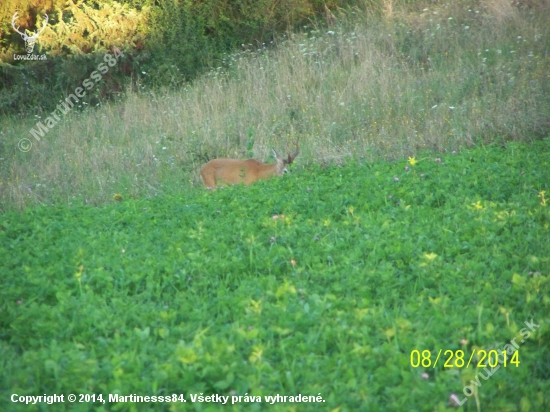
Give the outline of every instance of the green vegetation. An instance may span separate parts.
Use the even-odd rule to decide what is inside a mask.
[[[0,6],[0,86],[6,90],[0,96],[0,114],[37,115],[53,110],[60,100],[96,67],[106,53],[116,47],[124,51],[126,57],[120,62],[118,71],[110,72],[97,87],[97,93],[86,95],[85,102],[94,106],[107,100],[116,100],[127,86],[133,88],[180,87],[196,77],[206,68],[219,66],[224,54],[237,49],[254,49],[270,43],[277,34],[311,25],[312,21],[335,18],[330,10],[353,6],[356,2],[348,0],[263,0],[259,1],[237,0],[213,0],[191,1],[165,0],[89,0],[85,1],[47,0],[4,0]],[[17,10],[18,14],[15,24],[21,33],[36,33],[42,29],[47,14],[48,21],[36,44],[35,53],[47,55],[47,60],[27,61],[16,59],[13,54],[26,54],[24,42],[11,26],[12,17]],[[376,11],[378,1],[361,4],[361,10]]]
[[[16,113],[0,119],[0,411],[75,410],[79,411],[220,410],[220,405],[192,402],[194,395],[261,396],[261,403],[240,402],[224,410],[436,411],[460,410],[466,411],[550,411],[550,205],[550,41],[549,8],[542,2],[477,1],[427,2],[361,1],[362,7],[338,8],[339,3],[266,1],[138,2],[110,2],[110,13],[95,15],[101,2],[91,2],[83,16],[75,8],[63,23],[79,32],[80,23],[113,16],[133,21],[125,36],[111,37],[130,44],[92,91],[64,114],[49,107],[76,90],[102,60],[101,31],[80,30],[84,43],[99,53],[72,58],[66,49],[40,66],[2,67],[0,111]],[[215,157],[268,159],[271,148],[292,149],[297,141],[301,150],[292,174],[247,186],[227,187],[213,192],[204,190],[196,172],[202,164]],[[84,403],[28,406],[10,402],[11,395],[32,396],[57,394],[108,394],[185,397],[186,404]],[[492,363],[480,351],[509,349],[514,341],[519,350],[492,377],[479,363]],[[275,36],[282,28],[293,27],[324,10],[327,27],[312,24],[302,33]],[[322,396],[324,403],[278,403],[268,406],[264,396]],[[137,45],[143,26],[157,27],[163,21],[166,27]],[[135,75],[125,91],[123,80],[128,73]],[[213,68],[187,83],[206,65]],[[151,15],[135,15],[148,5]],[[275,4],[272,15],[259,12]]]
[[[96,404],[93,410],[331,410],[437,411],[454,410],[448,399],[453,393],[464,399],[463,388],[487,369],[475,368],[477,356],[469,368],[443,368],[444,354],[436,368],[411,367],[411,350],[430,350],[433,363],[439,350],[464,350],[466,361],[473,350],[500,349],[515,338],[519,346],[519,367],[509,363],[480,385],[460,411],[545,411],[550,407],[550,296],[550,216],[548,178],[550,167],[549,139],[531,145],[510,143],[438,155],[421,152],[414,161],[383,161],[308,169],[246,187],[227,187],[215,192],[193,189],[140,200],[120,198],[105,206],[32,207],[22,214],[11,212],[0,215],[0,409],[8,411],[69,410],[68,402],[49,408],[8,403],[12,393],[24,395],[83,393],[157,395],[184,394],[186,405]],[[262,403],[225,405],[191,403],[190,393],[262,396]],[[320,394],[326,404],[266,404],[263,396]],[[520,332],[530,320],[539,326],[522,344]],[[92,410],[85,402],[70,410]]]
[[[530,141],[549,136],[550,119],[550,58],[547,52],[550,38],[549,11],[520,10],[502,3],[501,9],[474,2],[456,2],[430,6],[427,11],[395,12],[384,19],[364,18],[354,11],[331,28],[282,38],[275,48],[227,55],[222,65],[180,90],[161,90],[130,93],[122,102],[91,109],[85,103],[64,115],[57,113],[62,120],[37,141],[28,131],[54,115],[45,112],[28,119],[11,117],[0,120],[0,210],[21,210],[34,204],[101,204],[111,199],[114,193],[137,197],[161,195],[199,184],[197,171],[201,164],[214,157],[253,157],[265,161],[273,146],[280,150],[298,140],[302,151],[298,165],[342,163],[349,159],[396,159],[414,155],[420,150],[452,151],[462,147],[493,142]],[[21,138],[29,138],[33,148],[23,154],[17,147]],[[75,87],[91,76],[83,72]]]

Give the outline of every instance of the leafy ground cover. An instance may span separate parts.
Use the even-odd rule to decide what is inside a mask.
[[[481,147],[443,155],[421,154],[414,159],[317,168],[245,187],[229,187],[213,192],[189,188],[183,193],[138,200],[127,199],[123,193],[108,206],[32,207],[22,214],[8,213],[0,216],[0,409],[8,411],[61,410],[234,410],[435,411],[456,410],[451,395],[465,401],[459,411],[541,411],[550,409],[549,292],[550,266],[550,193],[548,189],[550,144],[549,139],[529,145],[510,143],[505,147]],[[472,351],[500,349],[515,338],[519,347],[519,363],[500,368],[490,378],[479,380],[478,354],[469,367],[433,366],[439,350],[464,350],[466,360]],[[9,401],[11,395],[55,394],[102,394],[107,402],[43,405],[26,405]],[[108,393],[124,395],[184,395],[186,403],[108,403]],[[321,395],[325,403],[268,403],[263,396]],[[227,405],[192,402],[192,394],[231,396]],[[430,351],[430,367],[411,366],[413,350]],[[231,402],[231,397],[247,395],[263,402]],[[525,322],[538,325],[525,335]]]

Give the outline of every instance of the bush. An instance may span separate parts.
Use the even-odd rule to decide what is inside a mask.
[[[53,110],[59,99],[89,76],[96,66],[95,62],[114,47],[124,50],[126,58],[117,73],[110,73],[109,78],[98,91],[96,97],[106,98],[119,94],[126,83],[136,87],[179,86],[191,80],[205,68],[219,66],[224,55],[244,45],[248,47],[261,47],[278,33],[297,27],[334,7],[348,3],[342,0],[330,2],[302,0],[264,0],[259,2],[239,1],[195,1],[153,0],[106,1],[97,0],[76,5],[72,3],[50,5],[45,3],[31,6],[20,5],[19,22],[21,29],[36,30],[38,15],[49,14],[49,22],[39,39],[34,53],[47,53],[48,62],[13,61],[2,65],[0,81],[6,91],[0,100],[0,113],[36,114]],[[10,61],[14,53],[22,51],[24,44],[10,26],[14,6],[0,9],[0,17],[4,23],[1,28],[5,34],[0,34],[0,55],[4,61]]]

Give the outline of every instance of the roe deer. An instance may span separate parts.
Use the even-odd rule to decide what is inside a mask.
[[[213,189],[219,184],[234,184],[243,183],[248,185],[260,179],[267,179],[273,176],[280,176],[287,172],[286,166],[292,164],[297,155],[301,152],[298,147],[296,151],[292,156],[289,152],[287,159],[282,157],[272,148],[276,162],[272,164],[265,164],[253,159],[244,160],[220,158],[211,160],[202,167],[200,172],[203,182],[207,189]]]

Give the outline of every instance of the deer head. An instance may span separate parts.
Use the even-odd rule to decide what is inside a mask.
[[[19,31],[19,26],[15,27],[15,22],[18,16],[18,12],[15,12],[12,18],[12,26],[15,31],[20,34],[22,38],[26,44],[26,50],[28,54],[32,53],[35,43],[39,36],[44,30],[48,23],[49,18],[47,14],[45,16],[45,20],[42,28],[39,32],[35,33],[30,36],[23,32]]]

